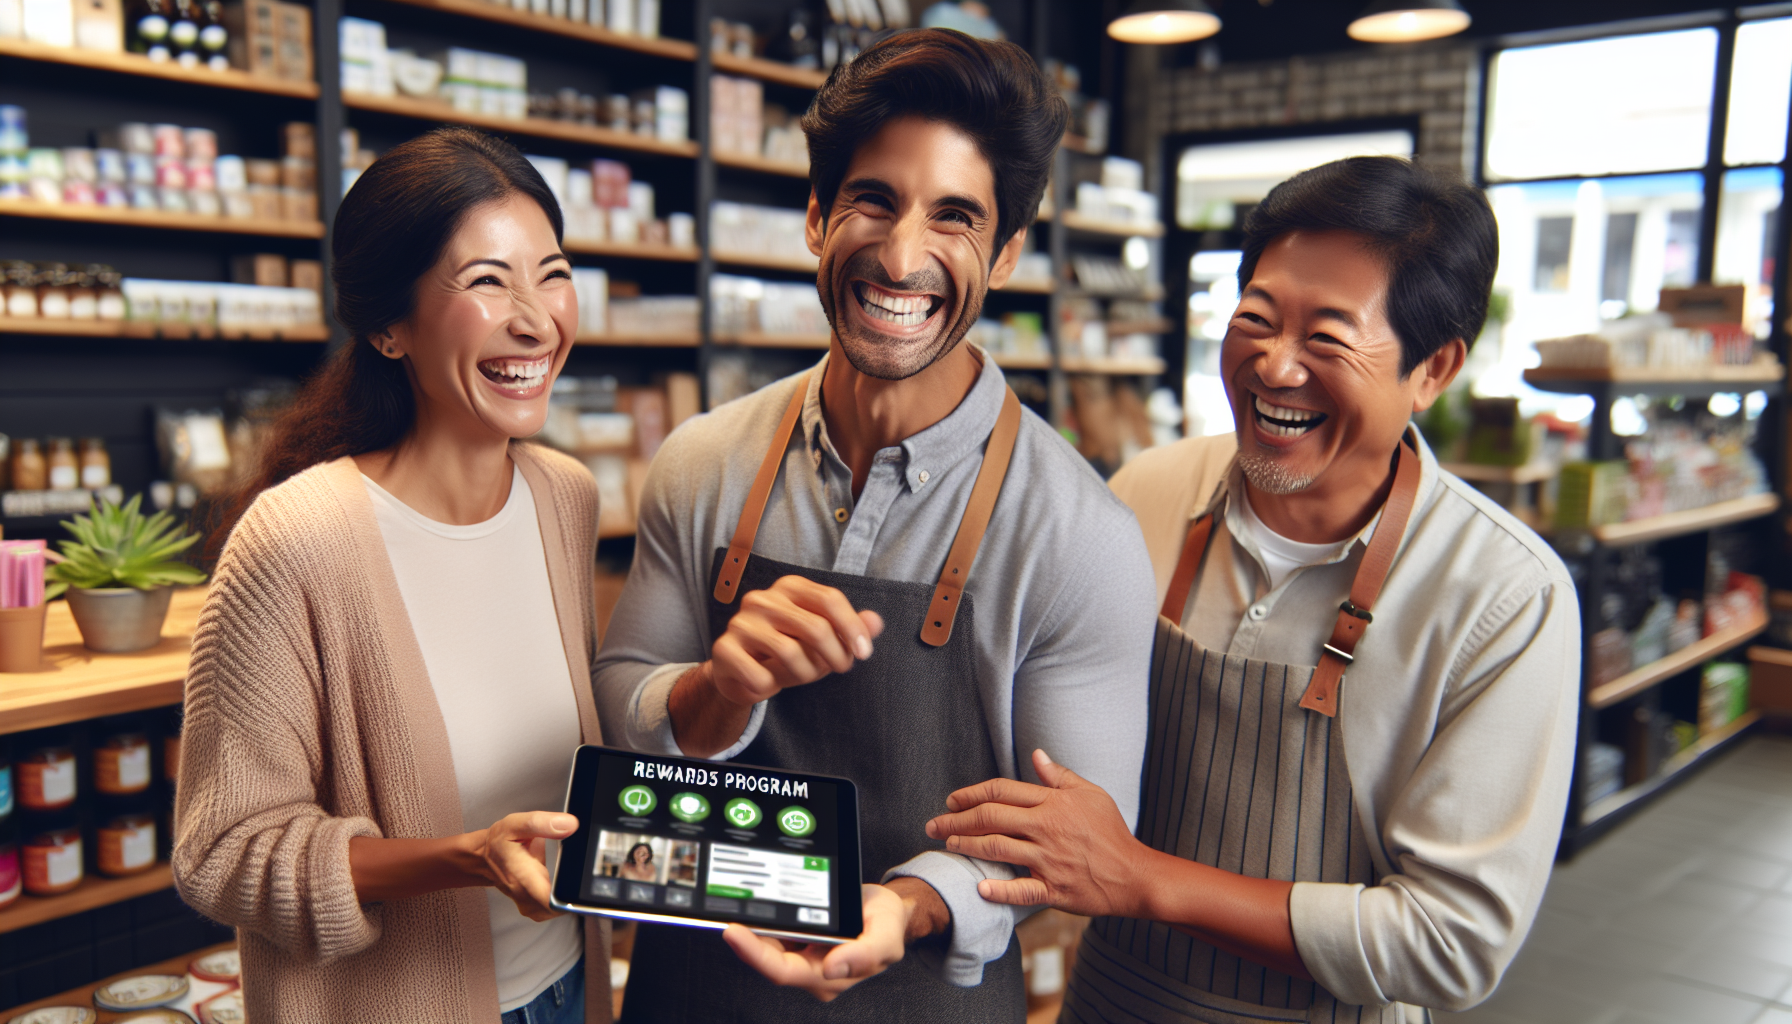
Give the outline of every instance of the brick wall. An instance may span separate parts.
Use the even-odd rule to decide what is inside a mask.
[[[1174,69],[1163,76],[1148,117],[1157,134],[1231,130],[1417,115],[1420,124],[1415,159],[1435,169],[1472,174],[1481,70],[1474,47],[1455,45],[1362,51],[1275,61]]]

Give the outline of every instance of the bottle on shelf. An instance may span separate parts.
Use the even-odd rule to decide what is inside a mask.
[[[222,3],[218,0],[200,0],[200,9],[205,19],[198,35],[199,49],[209,69],[221,72],[229,69],[230,63],[227,53],[230,38]]]
[[[49,489],[59,491],[75,490],[78,486],[80,477],[79,462],[72,441],[67,437],[49,438],[47,461],[47,470]]]
[[[80,487],[94,491],[111,485],[111,461],[103,439],[95,437],[83,439],[80,443]]]
[[[40,491],[48,489],[48,468],[38,441],[32,438],[19,438],[14,441],[10,464],[11,489],[23,491]],[[22,793],[24,770],[21,760],[19,769],[19,785]]]
[[[171,0],[132,0],[126,17],[130,28],[128,46],[131,51],[143,54],[153,61],[164,62],[173,58],[169,37],[173,20]]]
[[[173,0],[173,16],[170,22],[168,40],[175,59],[182,67],[197,68],[201,58],[198,47],[203,14],[196,0]]]

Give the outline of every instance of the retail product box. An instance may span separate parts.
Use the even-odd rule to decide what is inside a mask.
[[[74,25],[73,29],[75,45],[79,48],[107,52],[123,52],[124,46],[122,0],[73,0]]]
[[[296,81],[313,80],[310,9],[304,5],[273,0],[244,0],[224,6],[224,23],[230,34],[228,53],[231,65],[253,74]]]
[[[1562,465],[1559,476],[1555,523],[1557,529],[1583,529],[1623,521],[1628,503],[1628,482],[1629,464],[1622,460],[1595,462],[1573,462]]]
[[[1731,285],[1715,285],[1706,284],[1677,288],[1664,286],[1659,293],[1659,311],[1672,317],[1674,325],[1678,327],[1697,327],[1715,324],[1743,325],[1747,286],[1739,284]]]
[[[289,276],[287,258],[279,254],[245,254],[233,257],[231,265],[231,278],[233,283],[277,287],[287,287]]]
[[[1748,649],[1749,667],[1749,704],[1765,716],[1783,725],[1792,725],[1792,650],[1766,646],[1753,646]]]
[[[1722,729],[1747,711],[1749,703],[1750,678],[1748,666],[1733,662],[1711,662],[1704,665],[1701,676],[1698,731],[1703,736]]]

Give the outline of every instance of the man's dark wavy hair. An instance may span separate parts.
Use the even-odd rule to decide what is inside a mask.
[[[1029,55],[1014,43],[976,39],[951,29],[923,29],[896,33],[862,52],[852,62],[836,67],[801,120],[811,158],[810,179],[824,216],[829,212],[857,149],[896,117],[915,116],[951,124],[973,139],[993,170],[997,206],[996,252],[1035,218],[1068,117],[1067,104]]]
[[[1387,316],[1402,345],[1401,379],[1452,339],[1460,338],[1471,347],[1485,322],[1499,253],[1496,221],[1484,193],[1457,179],[1447,178],[1402,158],[1379,156],[1342,159],[1303,171],[1277,186],[1248,216],[1238,279],[1241,292],[1249,284],[1262,253],[1273,240],[1292,231],[1345,230],[1364,236],[1371,251],[1386,261],[1389,275]]]

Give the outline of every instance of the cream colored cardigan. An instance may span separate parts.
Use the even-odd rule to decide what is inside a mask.
[[[499,1011],[486,897],[475,887],[372,905],[358,903],[349,868],[350,837],[441,837],[491,824],[464,820],[445,726],[357,465],[345,458],[308,469],[260,495],[230,535],[197,626],[185,694],[185,721],[176,806],[173,875],[182,898],[206,916],[238,928],[248,1017],[263,1024],[274,1022],[495,1022]],[[593,587],[598,497],[591,476],[576,460],[535,445],[517,442],[510,451],[533,492],[584,742],[601,743],[588,672],[597,648]],[[587,1023],[610,1021],[609,923],[586,919]]]

